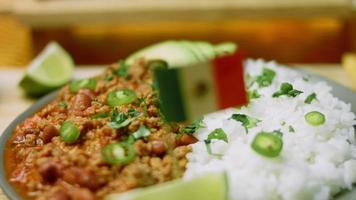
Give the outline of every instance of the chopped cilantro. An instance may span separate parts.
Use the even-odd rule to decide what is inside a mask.
[[[256,81],[260,88],[261,87],[266,87],[271,85],[276,74],[274,70],[267,68],[263,68],[262,74],[256,77]]]
[[[212,153],[211,146],[211,140],[207,139],[205,140],[204,141],[205,145],[207,149],[208,154],[219,157],[220,158],[224,155],[218,154],[216,154]]]
[[[247,133],[248,131],[248,129],[251,128],[256,127],[258,122],[260,122],[260,120],[255,118],[250,117],[244,114],[233,114],[231,117],[231,119],[233,119],[242,123],[242,126],[245,127],[246,131]]]
[[[105,82],[106,81],[110,81],[113,80],[113,76],[114,75],[110,74],[104,77]]]
[[[222,128],[217,128],[208,135],[208,139],[207,140],[217,139],[218,140],[222,140],[226,142],[227,144],[228,140],[226,133],[225,133]]]
[[[96,114],[92,116],[91,115],[91,119],[94,119],[105,118],[109,116],[109,114],[104,112],[100,112]]]
[[[276,130],[272,131],[272,134],[274,134],[280,137],[283,137],[283,133],[279,130]]]
[[[315,97],[317,97],[316,93],[312,92],[314,93],[312,93],[309,95],[307,97],[304,102],[307,104],[311,104],[312,101],[318,99]]]
[[[294,89],[293,90],[293,86],[289,83],[285,82],[281,84],[280,89],[281,90],[274,92],[276,93],[273,93],[272,97],[278,97],[284,95],[291,97],[295,97],[304,92]]]
[[[138,98],[137,100],[137,104],[139,107],[142,102],[144,105],[144,112],[146,116],[148,116],[147,109],[146,97],[140,97],[142,98]]]
[[[260,97],[260,95],[257,90],[251,90],[253,91],[249,91],[248,94],[249,99],[255,99]]]
[[[132,108],[131,107],[128,111],[128,115],[131,117],[137,117],[139,115],[141,115],[139,114],[141,113],[136,110]]]
[[[223,130],[222,128],[217,128],[209,134],[207,139],[205,141],[204,139],[205,146],[206,144],[207,152],[211,155],[217,156],[220,157],[223,155],[217,154],[212,153],[211,146],[211,141],[214,139],[221,140],[227,143],[228,141],[227,135],[226,134]]]
[[[111,114],[111,122],[108,123],[108,126],[114,129],[118,129],[126,126],[130,124],[136,117],[132,117],[128,114],[122,113],[124,112],[119,112],[115,109]]]
[[[293,126],[290,125],[288,128],[289,128],[289,132],[295,132],[295,128],[294,130]]]
[[[135,139],[138,139],[146,137],[150,135],[150,131],[146,126],[142,125],[137,129],[138,130],[133,133],[132,134]]]
[[[59,104],[60,107],[66,109],[68,106],[67,102],[63,101],[60,101]]]
[[[120,63],[120,65],[118,69],[113,72],[116,74],[116,75],[126,79],[128,78],[128,72],[129,64],[128,66],[125,62],[121,61],[120,61],[119,65]]]
[[[182,132],[186,134],[191,134],[195,133],[198,129],[203,128],[205,128],[205,124],[203,123],[203,119],[199,119],[199,120],[194,121],[192,124],[187,126],[183,128]]]

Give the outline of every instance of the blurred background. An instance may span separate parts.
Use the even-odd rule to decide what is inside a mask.
[[[356,1],[345,0],[201,0],[0,0],[0,66],[24,67],[50,40],[55,40],[63,46],[73,57],[77,65],[87,65],[112,63],[149,44],[168,39],[179,39],[206,40],[211,42],[234,41],[247,52],[248,56],[256,58],[274,59],[284,63],[340,63],[344,52],[356,52],[356,15],[354,10]]]

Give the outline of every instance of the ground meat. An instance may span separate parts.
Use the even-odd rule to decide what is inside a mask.
[[[129,67],[128,76],[124,77],[117,75],[118,65],[109,66],[103,75],[95,77],[97,83],[95,89],[82,88],[77,92],[70,92],[68,85],[62,89],[54,101],[16,127],[13,135],[8,144],[8,150],[5,157],[12,158],[15,164],[4,163],[11,167],[7,167],[10,181],[20,187],[25,198],[41,200],[47,199],[54,200],[90,200],[103,199],[106,195],[116,192],[124,192],[133,188],[144,187],[180,178],[183,174],[187,160],[184,156],[191,150],[187,145],[194,143],[197,139],[190,135],[184,135],[177,137],[180,128],[180,124],[167,124],[160,118],[161,114],[158,105],[157,93],[152,91],[152,73],[142,60]],[[115,143],[128,142],[132,135],[142,124],[150,131],[150,135],[137,139],[132,143],[135,154],[132,160],[126,163],[113,164],[103,157],[102,151],[107,145]],[[134,90],[138,99],[132,102],[112,108],[107,104],[107,97],[110,92],[125,88]],[[66,143],[58,133],[64,121],[71,121],[78,128],[80,135],[74,143]],[[129,110],[136,112],[135,117],[124,127],[112,128],[113,114],[114,110],[128,115]]]
[[[63,180],[69,183],[74,185],[78,185],[81,187],[89,188],[89,189],[94,191],[95,190],[99,188],[100,186],[94,173],[90,171],[88,171],[82,168],[76,167],[70,167],[63,172]]]
[[[57,163],[53,161],[49,161],[42,164],[38,167],[38,170],[42,178],[45,183],[51,183],[49,184],[56,182],[57,180],[61,175],[61,166]]]

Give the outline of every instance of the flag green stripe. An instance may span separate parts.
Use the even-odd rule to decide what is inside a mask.
[[[184,107],[184,103],[182,97],[183,94],[181,89],[178,68],[164,69],[158,69],[160,68],[154,70],[154,76],[157,86],[159,93],[159,98],[161,102],[160,107],[164,115],[168,121],[186,121],[186,113]]]

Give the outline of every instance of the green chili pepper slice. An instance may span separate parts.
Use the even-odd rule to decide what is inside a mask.
[[[306,121],[309,125],[316,126],[317,126],[321,125],[325,123],[325,115],[317,111],[312,111],[304,115]]]
[[[124,143],[116,143],[110,144],[104,147],[104,149],[102,151],[102,155],[105,161],[111,164],[127,164],[133,161],[136,155],[136,153],[134,147],[131,143],[127,143],[123,142]]]
[[[73,122],[69,121],[66,121],[61,125],[60,130],[60,135],[61,139],[65,141],[65,142],[70,144],[75,142],[79,137],[80,136],[80,132],[78,128]]]
[[[91,78],[87,79],[77,80],[71,82],[69,86],[69,90],[74,93],[79,91],[80,89],[85,88],[93,90],[96,88],[97,81],[95,79]]]
[[[109,93],[107,99],[107,103],[112,107],[118,106],[121,105],[128,104],[132,102],[137,98],[136,94],[133,90],[127,89],[120,89],[122,90],[113,91]]]
[[[264,156],[269,157],[275,157],[279,156],[283,146],[283,142],[281,137],[275,134],[273,134],[265,132],[261,132],[257,134],[253,141],[251,145],[252,149],[253,149],[258,153]]]

